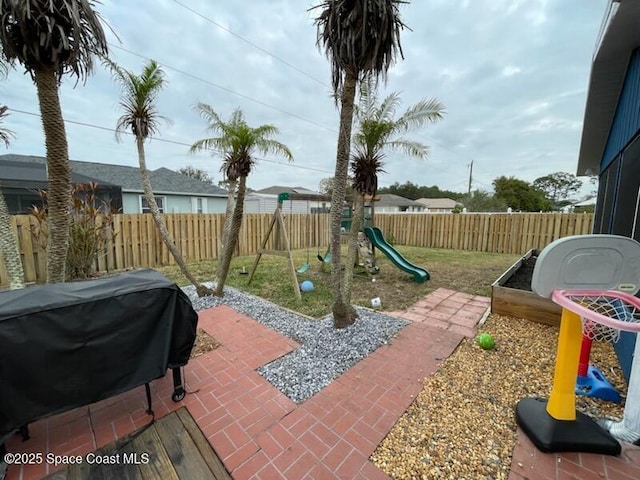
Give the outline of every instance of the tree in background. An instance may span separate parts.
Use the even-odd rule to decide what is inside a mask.
[[[158,132],[160,120],[164,119],[158,112],[156,106],[157,96],[166,84],[164,72],[156,62],[151,60],[144,66],[140,75],[131,72],[106,59],[105,63],[111,69],[115,81],[120,85],[122,92],[119,104],[123,114],[118,120],[116,126],[116,138],[120,140],[122,132],[131,132],[135,138],[142,184],[145,198],[162,239],[184,275],[195,286],[198,296],[212,295],[212,290],[200,283],[190,271],[179,249],[168,230],[158,207],[152,188],[146,164],[144,142]]]
[[[47,250],[47,282],[52,283],[65,282],[65,265],[69,242],[69,211],[71,204],[71,172],[65,128],[59,98],[59,86],[66,73],[84,81],[93,69],[93,55],[107,55],[107,41],[97,12],[93,9],[95,2],[88,0],[32,0],[28,1],[0,0],[0,56],[10,64],[19,62],[31,76],[36,86],[45,139],[49,191],[48,202],[50,240]]]
[[[320,11],[314,22],[317,28],[317,44],[323,48],[331,65],[333,91],[336,101],[340,103],[340,123],[338,137],[331,212],[331,237],[330,241],[333,303],[332,308],[335,328],[343,328],[353,323],[357,317],[355,309],[344,299],[342,289],[340,236],[341,232],[341,217],[347,184],[354,107],[357,85],[363,78],[386,79],[388,70],[395,61],[398,54],[402,55],[400,40],[400,32],[405,26],[400,18],[399,6],[409,2],[404,0],[325,0],[312,8]]]
[[[469,212],[506,212],[508,207],[503,199],[497,197],[491,193],[484,190],[477,189],[471,192],[470,196],[465,195],[461,200],[468,213]]]
[[[328,177],[320,180],[318,190],[321,194],[330,196],[333,193],[334,177]],[[345,197],[350,197],[353,193],[352,185],[353,177],[349,176],[347,178],[348,182],[345,191]]]
[[[179,169],[178,172],[182,174],[200,181],[213,185],[215,181],[211,177],[205,170],[194,167],[190,165],[188,165]]]
[[[228,122],[223,121],[210,105],[199,103],[194,108],[207,123],[207,130],[219,136],[196,141],[190,148],[191,153],[203,150],[220,151],[224,157],[224,162],[222,168],[224,175],[231,185],[237,184],[237,189],[230,186],[223,236],[223,242],[222,253],[218,263],[215,295],[222,296],[231,261],[238,239],[242,221],[247,178],[256,162],[254,156],[256,152],[264,154],[274,153],[284,155],[290,162],[293,157],[287,146],[271,138],[278,133],[278,129],[272,125],[263,125],[253,128],[248,125],[241,110],[237,109],[232,114]],[[236,192],[235,205],[233,203],[233,196]]]
[[[569,196],[579,191],[583,183],[575,175],[565,172],[557,172],[535,179],[533,183],[533,186],[543,191],[551,202],[554,209],[559,209],[570,203],[568,199]]]
[[[455,192],[447,190],[442,190],[437,186],[420,186],[409,181],[401,185],[397,181],[388,187],[383,187],[378,190],[378,194],[395,194],[412,200],[416,200],[422,198],[450,198],[454,200],[461,201],[466,194],[459,192]]]
[[[404,135],[429,123],[433,123],[443,118],[444,106],[436,99],[422,100],[406,109],[404,113],[396,118],[396,112],[400,105],[400,94],[395,91],[379,102],[374,85],[370,81],[361,85],[359,101],[355,107],[357,130],[353,137],[352,159],[351,166],[354,180],[352,185],[356,193],[354,200],[354,210],[347,261],[345,265],[343,294],[345,301],[350,304],[353,270],[358,248],[358,234],[363,229],[364,211],[364,196],[375,197],[378,189],[378,174],[383,172],[383,162],[386,151],[395,150],[417,159],[424,159],[428,158],[429,148],[424,144],[406,137]]]
[[[2,256],[8,276],[10,290],[24,288],[24,273],[18,244],[17,237],[11,224],[11,219],[5,199],[0,187],[0,253]],[[2,124],[7,115],[7,106],[0,106],[0,140],[8,149],[10,140],[13,136],[13,132],[3,127]]]
[[[512,177],[500,176],[493,181],[495,193],[495,197],[504,201],[506,205],[515,211],[534,212],[551,210],[551,202],[546,196],[545,192],[525,181]]]

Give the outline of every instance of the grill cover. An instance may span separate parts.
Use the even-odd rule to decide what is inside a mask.
[[[165,375],[167,369],[186,365],[196,337],[197,316],[188,297],[174,283],[153,270],[138,270],[115,276],[77,282],[36,286],[0,293],[0,442],[19,427],[40,418],[108,398]]]

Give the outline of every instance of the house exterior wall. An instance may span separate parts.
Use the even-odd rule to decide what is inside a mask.
[[[245,199],[245,213],[273,213],[277,207],[277,196],[266,195],[254,195]],[[304,214],[315,213],[317,209],[329,208],[331,202],[321,202],[301,200],[296,200],[290,201],[283,201],[282,208],[282,213]]]
[[[626,75],[625,81],[617,106],[612,126],[601,163],[600,173],[604,171],[637,133],[640,127],[640,49],[636,49],[632,55]]]
[[[164,197],[166,204],[164,209],[164,213],[197,213],[195,200],[198,196],[187,196],[156,193],[156,197]],[[133,192],[123,192],[122,196],[123,200],[123,213],[142,213],[140,207],[140,199],[142,194]],[[226,198],[220,197],[199,197],[203,199],[203,213],[224,213],[226,206]]]
[[[640,130],[640,50],[635,50],[632,54],[622,91],[619,98],[611,128],[600,166],[599,186],[594,221],[594,233],[624,235],[640,241],[640,219],[640,213],[637,207],[640,203],[640,138],[638,134]],[[636,339],[636,334],[622,331],[620,340],[614,346],[617,355],[625,377],[629,381]]]
[[[424,208],[422,207],[411,206],[407,207],[391,206],[380,206],[376,205],[375,208],[376,213],[424,213]]]

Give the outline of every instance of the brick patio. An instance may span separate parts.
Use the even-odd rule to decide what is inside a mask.
[[[174,403],[170,398],[173,388],[170,375],[151,384],[155,413],[158,418],[184,404],[235,479],[253,478],[258,479],[370,479],[389,478],[367,459],[421,390],[423,379],[435,371],[465,336],[474,336],[476,325],[489,306],[489,299],[439,288],[406,311],[390,313],[412,321],[389,344],[379,348],[304,403],[296,405],[255,372],[256,368],[298,348],[294,341],[225,306],[199,312],[199,326],[222,343],[221,347],[190,362],[184,371],[188,394],[182,402]],[[101,447],[147,423],[145,393],[142,387],[113,398],[33,423],[30,428],[32,438],[24,443],[15,435],[7,444],[11,452],[49,452],[59,455],[82,455]],[[640,449],[629,447],[619,459],[592,455],[543,455],[520,433],[510,478],[514,480],[546,478],[592,478],[581,475],[602,474],[598,478],[621,479],[640,477],[637,467]],[[55,470],[50,464],[8,469],[8,479],[38,479]],[[549,472],[547,477],[538,476],[538,472]]]

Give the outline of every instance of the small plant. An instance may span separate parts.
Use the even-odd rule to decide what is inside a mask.
[[[82,279],[92,277],[96,271],[96,263],[100,255],[106,255],[106,245],[109,240],[113,240],[115,236],[113,229],[114,215],[118,212],[111,206],[110,202],[99,198],[96,193],[98,186],[94,181],[87,184],[76,184],[72,186],[72,198],[69,246],[66,262],[66,280]],[[32,234],[45,250],[48,242],[47,213],[46,205],[47,199],[47,191],[43,190],[39,192],[45,206],[41,208],[34,206],[30,213],[36,220],[36,225],[32,227]]]
[[[391,245],[395,245],[396,240],[394,235],[391,231],[386,238],[388,244]]]

